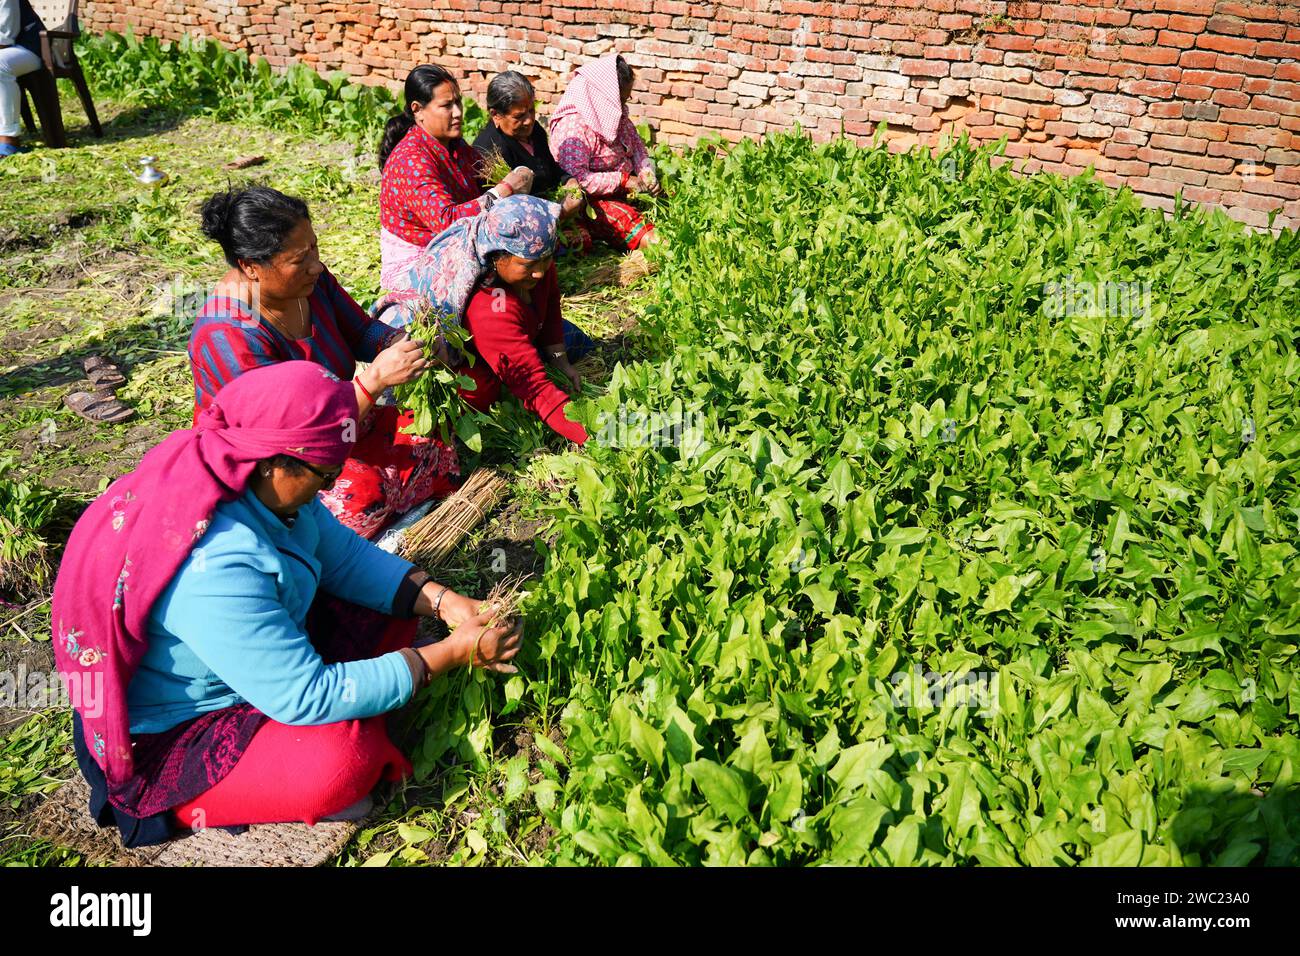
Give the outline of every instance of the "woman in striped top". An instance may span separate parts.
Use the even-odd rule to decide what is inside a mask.
[[[370,539],[393,518],[429,499],[445,497],[455,489],[460,468],[455,449],[434,438],[401,433],[413,418],[392,406],[375,406],[374,399],[387,388],[416,379],[429,365],[418,345],[362,310],[321,262],[306,203],[267,187],[256,186],[218,194],[203,204],[203,232],[220,244],[231,267],[198,312],[189,347],[195,386],[195,420],[225,384],[252,368],[301,358],[318,364],[344,380],[353,380],[360,411],[355,450],[332,489],[321,494],[322,501],[345,526]],[[356,361],[371,363],[358,375]]]

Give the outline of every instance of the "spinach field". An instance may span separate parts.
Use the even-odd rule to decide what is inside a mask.
[[[676,195],[662,222],[669,249],[641,325],[663,361],[621,368],[583,414],[602,447],[570,464],[574,494],[555,509],[559,533],[527,608],[536,647],[507,696],[561,714],[567,744],[533,794],[556,830],[551,859],[612,864],[1280,864],[1297,862],[1300,571],[1295,542],[1300,519],[1297,325],[1300,236],[1249,234],[1223,217],[1183,208],[1170,220],[1089,178],[1017,177],[961,144],[935,158],[788,135],[661,160]]]

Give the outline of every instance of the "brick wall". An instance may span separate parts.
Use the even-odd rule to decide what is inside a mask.
[[[936,144],[943,134],[967,132],[977,140],[1008,139],[1006,155],[1018,168],[1072,174],[1092,165],[1109,184],[1127,183],[1152,205],[1170,209],[1176,192],[1255,226],[1265,225],[1269,211],[1279,210],[1275,227],[1300,227],[1300,0],[1062,0],[1052,3],[993,0],[878,0],[872,3],[826,3],[807,0],[726,0],[704,3],[675,0],[571,0],[529,3],[453,0],[390,0],[381,3],[254,0],[91,0],[82,15],[90,32],[127,27],[168,38],[198,32],[267,57],[275,67],[298,61],[397,89],[411,66],[433,60],[463,75],[466,92],[481,98],[488,79],[503,68],[517,68],[535,81],[543,100],[557,100],[564,75],[589,58],[615,49],[639,70],[632,114],[653,123],[664,140],[681,143],[713,129],[732,139],[801,124],[821,138],[840,132],[867,138],[879,122],[887,123],[891,148]]]

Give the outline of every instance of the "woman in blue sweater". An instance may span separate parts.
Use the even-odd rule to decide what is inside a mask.
[[[522,637],[520,627],[490,627],[491,613],[341,525],[316,496],[334,481],[355,440],[357,407],[354,389],[314,363],[293,361],[254,370],[229,383],[191,429],[172,434],[90,506],[72,533],[54,590],[55,651],[75,708],[74,739],[80,765],[92,787],[92,812],[102,824],[117,822],[127,846],[160,842],[176,829],[359,816],[376,782],[410,773],[410,764],[388,739],[381,715],[403,705],[422,684],[459,665],[510,671]],[[413,648],[417,617],[437,615],[453,630],[444,641]],[[99,692],[79,696],[88,681]]]

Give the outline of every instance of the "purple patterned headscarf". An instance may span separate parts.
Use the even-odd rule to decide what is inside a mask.
[[[470,298],[480,280],[489,270],[488,255],[500,251],[528,260],[537,260],[552,254],[556,245],[559,205],[531,195],[511,195],[496,202],[491,209],[476,216],[458,220],[434,238],[413,261],[408,274],[408,289],[395,293],[379,305],[381,309],[396,302],[398,306],[384,321],[401,328],[409,323],[413,306],[426,300],[456,324],[461,324]]]

